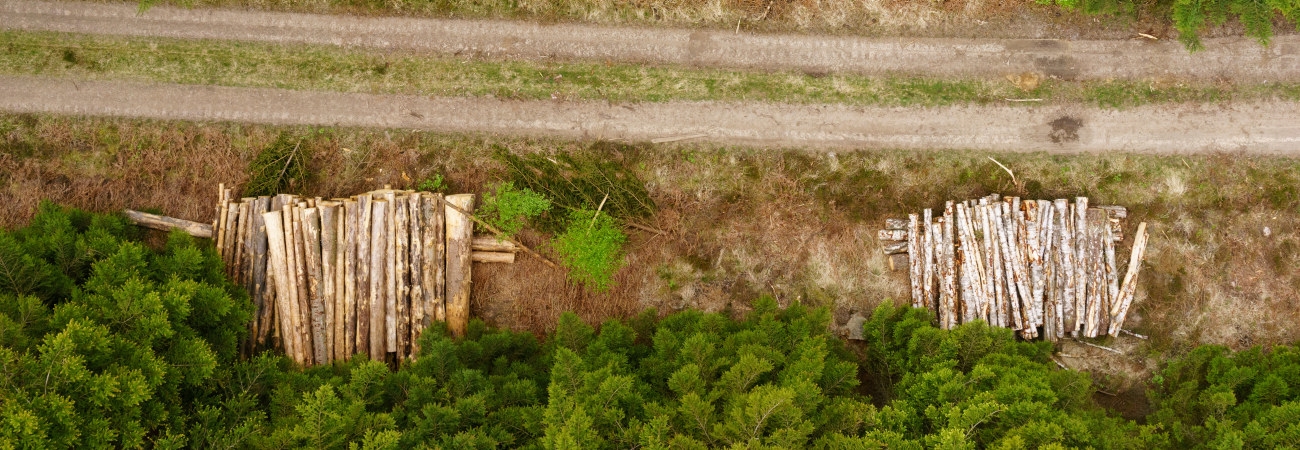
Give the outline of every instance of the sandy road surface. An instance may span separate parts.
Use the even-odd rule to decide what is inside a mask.
[[[1283,102],[1139,107],[1120,111],[1081,107],[964,106],[936,108],[867,108],[843,106],[720,102],[673,102],[618,105],[592,101],[572,102],[503,100],[480,98],[435,98],[416,96],[358,94],[106,81],[84,81],[0,76],[0,110],[8,111],[172,119],[404,128],[456,132],[487,132],[508,135],[598,138],[639,141],[688,136],[713,142],[831,148],[976,149],[1016,151],[1089,152],[1100,151],[1175,152],[1236,151],[1263,154],[1300,154],[1300,104]]]
[[[1207,39],[1207,50],[1190,55],[1178,42],[1144,40],[1094,41],[909,38],[868,38],[786,35],[759,35],[663,28],[621,28],[567,24],[543,25],[528,22],[354,17],[283,13],[156,7],[141,15],[134,4],[0,0],[0,28],[122,35],[219,39],[320,44],[534,59],[588,59],[706,66],[881,74],[989,77],[1034,70],[1064,79],[1157,78],[1214,80],[1231,79],[1239,82],[1300,81],[1300,35],[1278,37],[1268,49],[1244,38]]]

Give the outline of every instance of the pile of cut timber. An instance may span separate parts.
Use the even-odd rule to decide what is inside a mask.
[[[418,337],[431,321],[445,321],[453,334],[463,336],[469,317],[471,262],[514,262],[515,245],[488,237],[473,238],[471,217],[474,201],[473,194],[444,195],[412,191],[378,190],[343,199],[303,198],[286,194],[268,197],[234,199],[232,190],[221,185],[217,219],[210,231],[231,280],[245,287],[258,310],[251,326],[250,350],[269,346],[278,347],[300,364],[312,366],[363,354],[374,360],[404,359],[418,352]]]
[[[1141,222],[1135,233],[1129,263],[1121,285],[1116,264],[1116,243],[1122,241],[1122,222],[1128,212],[1122,206],[1089,207],[1087,197],[1046,201],[994,196],[946,205],[942,215],[935,218],[930,208],[919,214],[910,214],[908,220],[888,219],[879,234],[886,254],[907,253],[913,306],[932,309],[942,329],[980,319],[991,325],[1013,329],[1026,339],[1041,337],[1053,341],[1069,336],[1115,335],[1121,329],[1135,293],[1138,271],[1144,256],[1147,239],[1146,224]]]

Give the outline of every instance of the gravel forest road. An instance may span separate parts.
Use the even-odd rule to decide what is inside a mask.
[[[946,77],[995,77],[1033,71],[1063,79],[1232,80],[1238,82],[1300,81],[1300,35],[1277,36],[1268,48],[1246,38],[1206,39],[1206,50],[1190,54],[1177,41],[1137,39],[1116,41],[1025,39],[872,38],[783,34],[748,34],[684,29],[616,27],[512,21],[362,17],[209,9],[187,9],[157,6],[141,14],[134,3],[52,2],[23,0],[0,0],[0,29],[38,30],[115,35],[213,39],[315,44],[521,59],[571,59],[754,69]]]
[[[966,106],[931,108],[896,108],[720,102],[676,102],[619,104],[591,101],[526,101],[483,98],[448,98],[108,81],[94,81],[0,75],[0,109],[15,112],[281,124],[402,128],[449,132],[482,132],[516,135],[659,142],[697,140],[726,144],[753,144],[824,149],[850,148],[959,149],[1010,151],[1087,152],[1110,151],[1180,153],[1225,151],[1258,154],[1300,154],[1300,103],[1266,102],[1202,105],[1164,105],[1111,110],[1074,106]]]

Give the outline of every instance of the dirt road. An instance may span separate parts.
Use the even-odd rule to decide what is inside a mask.
[[[1239,151],[1258,154],[1300,154],[1300,103],[1266,102],[1224,105],[1168,105],[1115,111],[1084,107],[972,106],[933,108],[865,108],[841,106],[714,102],[674,102],[619,105],[601,102],[533,101],[312,92],[269,89],[12,77],[0,77],[0,111],[270,123],[408,128],[452,132],[484,132],[514,135],[647,141],[668,138],[685,138],[731,144],[735,143],[828,148],[971,149],[1014,151],[1084,152],[1114,151],[1167,152]]]
[[[662,28],[618,28],[568,24],[546,25],[525,22],[351,17],[265,12],[156,7],[140,15],[134,3],[42,2],[19,0],[0,0],[0,28],[138,36],[219,39],[318,44],[532,59],[580,59],[781,70],[960,77],[996,77],[1033,70],[1063,79],[1165,79],[1232,80],[1239,82],[1300,81],[1300,35],[1280,36],[1267,49],[1246,38],[1208,39],[1205,51],[1190,55],[1178,42],[1145,40],[1101,41],[833,37],[796,35],[762,35]]]

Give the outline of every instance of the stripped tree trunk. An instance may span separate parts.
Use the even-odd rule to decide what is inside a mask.
[[[348,199],[343,202],[345,211],[344,238],[344,308],[344,337],[345,353],[344,358],[348,360],[359,351],[357,344],[357,313],[358,303],[355,299],[359,298],[357,282],[358,266],[358,254],[357,250],[360,233],[358,225],[359,213],[357,202],[352,199]]]
[[[1088,300],[1087,300],[1089,268],[1090,261],[1087,257],[1088,253],[1088,235],[1086,217],[1086,212],[1088,208],[1088,197],[1076,197],[1073,207],[1075,246],[1075,297],[1076,319],[1075,332],[1084,331],[1084,325],[1087,321],[1088,309]]]
[[[396,312],[396,345],[397,359],[402,360],[407,359],[411,323],[409,286],[407,282],[409,271],[409,243],[409,199],[402,196],[397,198],[395,220],[395,252],[393,256],[396,261],[396,292],[389,297],[395,296]]]
[[[268,243],[269,263],[273,281],[277,292],[275,307],[280,330],[293,330],[290,295],[284,295],[290,290],[287,263],[288,258],[282,214],[279,210],[263,214],[263,220],[266,225],[268,233]],[[292,359],[295,352],[295,344],[292,333],[281,332],[282,346]]]
[[[321,286],[324,273],[321,246],[321,228],[318,209],[314,208],[308,208],[301,211],[301,217],[304,234],[304,242],[311,314],[311,324],[310,331],[312,335],[313,349],[313,358],[316,364],[329,364],[327,340],[327,335],[325,298]]]
[[[425,279],[424,278],[426,313],[430,320],[446,321],[445,299],[446,259],[445,220],[442,194],[432,194],[421,207],[423,219],[426,225],[423,231],[423,239]]]

